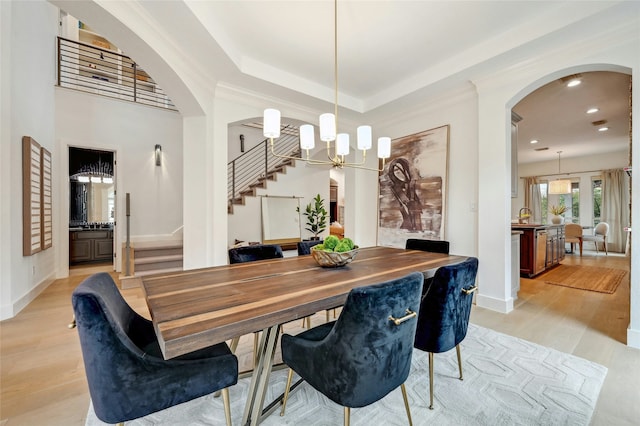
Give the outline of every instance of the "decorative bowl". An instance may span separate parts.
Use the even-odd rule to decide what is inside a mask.
[[[321,250],[316,250],[312,249],[311,252],[313,258],[320,266],[325,267],[341,267],[352,261],[355,257],[358,252],[358,248],[345,252],[329,252]]]

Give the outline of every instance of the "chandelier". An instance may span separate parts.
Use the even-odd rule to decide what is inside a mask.
[[[549,182],[549,186],[548,193],[553,195],[568,194],[572,192],[572,184],[571,180],[567,179],[557,179]],[[558,174],[560,174],[560,156],[562,151],[558,151]]]
[[[335,95],[334,112],[320,115],[319,120],[319,132],[320,140],[326,143],[327,156],[326,160],[310,158],[310,152],[315,146],[315,133],[314,126],[310,124],[301,125],[299,129],[300,148],[305,151],[306,156],[295,157],[276,153],[274,147],[274,139],[280,137],[280,110],[270,108],[264,110],[263,123],[263,135],[270,140],[271,154],[278,158],[286,159],[301,160],[313,165],[328,165],[338,168],[350,167],[381,172],[384,168],[385,160],[390,157],[391,138],[387,137],[379,137],[377,155],[380,160],[380,168],[370,168],[365,166],[367,152],[372,146],[372,128],[368,124],[357,127],[357,149],[362,152],[362,162],[348,162],[345,157],[349,155],[350,147],[350,138],[348,133],[337,133],[338,123],[338,68],[337,51],[338,47],[337,28],[337,0],[334,0],[334,91]]]

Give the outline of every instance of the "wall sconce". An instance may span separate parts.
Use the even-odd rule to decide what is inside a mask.
[[[245,138],[243,134],[242,134],[239,136],[240,140],[240,150],[243,154],[245,150],[244,144]]]
[[[155,147],[155,162],[156,166],[161,166],[162,152],[161,146],[160,144],[156,144]]]

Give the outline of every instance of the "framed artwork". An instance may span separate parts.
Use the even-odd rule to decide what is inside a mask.
[[[449,140],[449,124],[433,129],[391,140],[391,156],[379,176],[379,194],[378,245],[404,248],[407,238],[417,238],[441,240],[445,239],[444,231],[445,227]]]
[[[22,140],[23,144],[23,256],[29,256],[41,251],[42,226],[41,208],[42,204],[41,191],[42,172],[41,161],[41,147],[32,137],[24,136]]]
[[[52,157],[50,152],[41,146],[32,138],[25,135],[22,139],[23,151],[23,256],[29,256],[46,249],[52,246]]]

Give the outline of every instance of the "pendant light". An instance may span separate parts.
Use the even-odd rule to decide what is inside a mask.
[[[570,194],[572,191],[572,184],[571,180],[567,179],[558,179],[550,182],[549,183],[548,193],[552,195]],[[558,174],[561,174],[560,167],[560,156],[562,151],[558,151]]]

